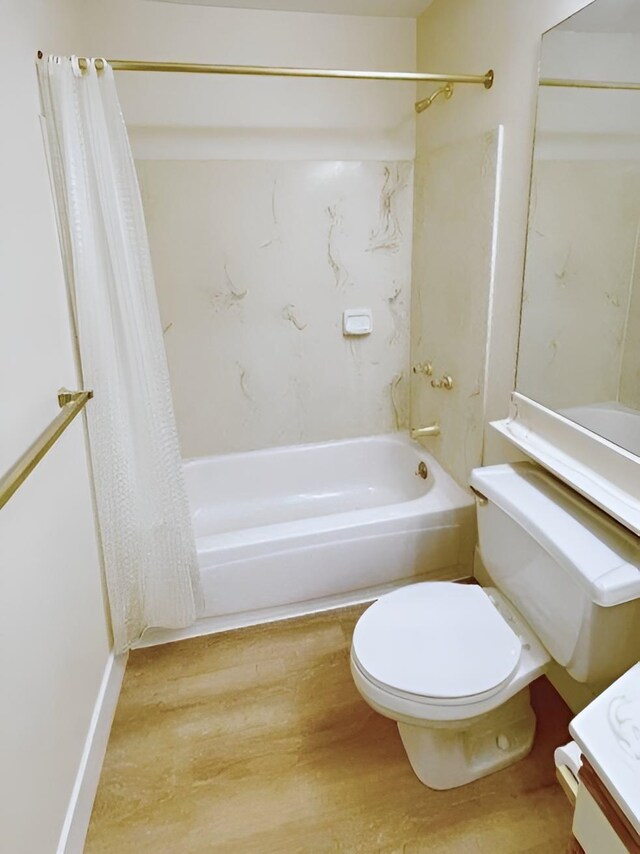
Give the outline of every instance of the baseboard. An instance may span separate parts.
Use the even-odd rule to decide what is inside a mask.
[[[386,589],[379,592],[367,592],[360,594],[330,597],[310,602],[298,603],[266,609],[235,614],[200,618],[192,626],[177,630],[153,628],[147,630],[133,646],[134,650],[171,643],[203,636],[311,615],[322,612],[370,602],[383,592],[387,592]]]
[[[107,661],[85,741],[84,747],[57,849],[57,854],[82,854],[112,723],[120,693],[128,655],[115,656],[112,651]]]
[[[399,587],[423,581],[449,580],[454,581],[469,579],[468,572],[457,566],[442,571],[443,577],[434,578],[431,573],[424,576],[416,576],[407,580],[397,581],[352,592],[334,595],[314,600],[259,610],[227,615],[200,618],[195,624],[184,629],[175,630],[150,628],[133,646],[135,650],[233,630],[311,615],[327,611],[368,603]]]

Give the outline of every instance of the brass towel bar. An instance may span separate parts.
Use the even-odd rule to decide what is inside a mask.
[[[71,422],[93,396],[93,391],[83,391],[71,392],[65,389],[61,389],[58,395],[58,401],[61,408],[60,412],[20,458],[0,479],[0,507],[4,506],[54,444]]]

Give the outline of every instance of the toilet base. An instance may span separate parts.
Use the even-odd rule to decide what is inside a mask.
[[[523,758],[530,752],[535,735],[536,719],[530,704],[528,687],[512,697],[505,703],[489,713],[463,721],[429,722],[424,725],[416,725],[398,722],[398,729],[411,766],[419,780],[430,788],[441,790],[460,786],[504,768]]]

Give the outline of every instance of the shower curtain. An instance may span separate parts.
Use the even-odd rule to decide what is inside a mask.
[[[196,552],[184,482],[162,333],[141,201],[132,155],[111,68],[101,60],[80,64],[76,57],[49,57],[38,61],[41,101],[62,254],[78,340],[78,350],[84,387],[94,390],[94,398],[86,410],[98,523],[116,652],[127,650],[148,627],[183,628],[196,620],[201,598]]]

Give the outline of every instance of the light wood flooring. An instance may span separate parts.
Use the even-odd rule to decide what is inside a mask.
[[[539,722],[535,748],[528,758],[510,768],[448,793],[429,790],[414,777],[401,745],[395,723],[376,714],[359,697],[350,677],[348,656],[353,625],[363,608],[359,607],[136,651],[131,655],[107,753],[85,850],[86,854],[198,854],[205,852],[252,854],[345,852],[384,853],[508,854],[515,852],[554,854],[566,851],[571,829],[571,810],[554,777],[553,748],[568,740],[567,726],[571,713],[545,679],[531,686]]]

